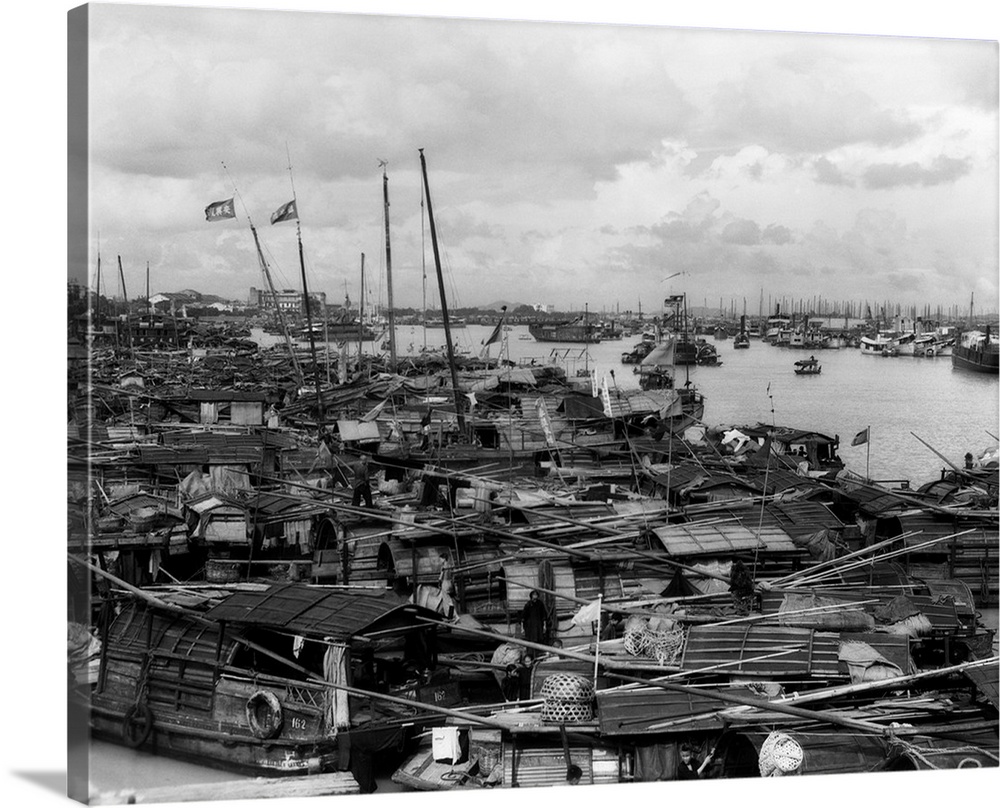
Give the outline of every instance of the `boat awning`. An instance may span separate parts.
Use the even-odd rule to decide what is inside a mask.
[[[697,670],[726,664],[726,672],[734,675],[771,676],[808,676],[833,679],[844,678],[839,662],[840,634],[800,628],[734,624],[730,625],[693,625],[688,634],[680,664],[684,670]]]
[[[799,549],[787,532],[776,526],[762,526],[759,531],[736,523],[704,523],[692,522],[655,528],[653,532],[670,555],[679,557],[696,556],[730,556],[735,553],[756,550],[775,552],[794,552]]]
[[[612,418],[622,418],[631,416],[653,414],[664,416],[680,414],[679,406],[679,393],[675,390],[628,391],[610,394]]]
[[[1000,678],[997,661],[991,664],[963,670],[963,674],[973,683],[978,693],[995,708],[1000,708],[1000,693],[998,693]]]
[[[769,530],[775,528],[785,532],[792,539],[808,537],[822,530],[842,531],[846,526],[825,504],[804,500],[782,502],[777,501],[766,504],[762,510],[758,503],[747,503],[745,507],[739,507],[734,503],[728,503],[724,506],[714,507],[711,511],[699,514],[692,512],[688,515],[693,521],[729,517],[742,524],[756,529],[758,525]]]
[[[879,737],[820,728],[801,733],[787,729],[781,730],[793,739],[803,750],[802,770],[811,774],[861,773],[877,770],[883,766],[886,758],[887,750],[885,743]],[[734,751],[739,747],[735,738],[741,739],[751,747],[753,756],[749,759],[731,752],[727,755],[724,777],[738,777],[758,774],[756,760],[763,744],[770,733],[755,731],[739,731],[729,738],[729,748]],[[742,772],[734,771],[737,767],[750,765],[752,760],[752,769]]]
[[[675,340],[671,337],[669,340],[657,346],[641,361],[641,365],[645,367],[662,366],[673,366],[675,357]]]
[[[496,389],[504,385],[518,385],[536,387],[536,378],[530,369],[512,367],[476,373],[462,373],[459,377],[459,385],[461,389],[475,392]]]
[[[373,421],[367,421],[345,420],[337,420],[338,431],[342,440],[347,441],[356,441],[379,440],[380,436],[378,424]]]
[[[566,396],[560,406],[567,420],[578,420],[601,419],[606,418],[602,403],[599,397],[579,395],[580,396]]]
[[[667,727],[659,727],[670,723],[681,724],[685,732],[720,728],[719,711],[727,704],[707,696],[671,691],[654,687],[633,688],[598,692],[597,697],[599,725],[602,735],[610,736],[656,734],[668,731]],[[750,696],[750,691],[741,689],[731,690],[727,689],[727,693]],[[694,721],[695,716],[701,719]]]
[[[386,624],[411,625],[418,623],[418,615],[436,619],[435,613],[413,604],[399,602],[397,598],[385,592],[359,591],[333,591],[296,584],[274,585],[263,591],[237,591],[206,613],[208,618],[234,625],[257,626],[283,630],[295,634],[345,639]]]

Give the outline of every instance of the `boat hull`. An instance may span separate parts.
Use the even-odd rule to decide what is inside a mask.
[[[1000,355],[995,351],[986,351],[955,345],[951,353],[953,367],[968,371],[990,374],[998,374],[1000,370]]]
[[[536,341],[545,342],[582,343],[595,344],[601,342],[601,334],[599,330],[591,326],[585,326],[581,324],[536,324],[529,325],[529,332]]]

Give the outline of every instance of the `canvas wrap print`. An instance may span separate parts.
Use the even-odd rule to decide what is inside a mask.
[[[70,251],[68,289],[68,794],[91,804],[393,794],[402,805],[419,793],[569,787],[588,799],[658,782],[657,799],[672,800],[677,780],[697,780],[707,800],[743,795],[781,801],[779,778],[855,773],[863,788],[879,788],[889,773],[956,770],[955,790],[997,766],[998,379],[996,225],[997,43],[985,41],[99,4],[70,11]]]

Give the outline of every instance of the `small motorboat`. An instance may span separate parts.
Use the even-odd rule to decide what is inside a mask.
[[[811,375],[821,373],[821,364],[812,356],[808,359],[800,360],[796,361],[794,371],[796,375]]]

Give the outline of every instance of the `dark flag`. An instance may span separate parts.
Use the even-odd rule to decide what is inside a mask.
[[[488,346],[496,342],[500,338],[505,314],[507,307],[502,305],[500,319],[489,337],[481,343],[484,346]]]
[[[206,220],[211,222],[221,220],[235,218],[236,216],[234,206],[234,198],[229,198],[231,199],[214,202],[207,206],[205,210]]]
[[[270,219],[271,225],[281,222],[298,219],[296,203],[295,199],[281,206],[280,208],[271,215]]]
[[[866,427],[855,435],[851,442],[852,447],[868,443],[869,439],[869,433],[870,427]]]

